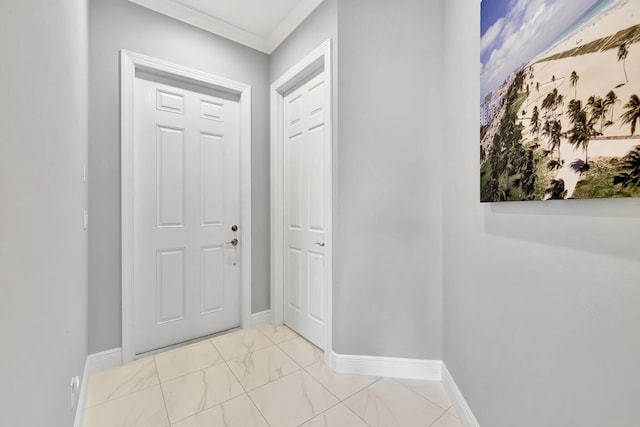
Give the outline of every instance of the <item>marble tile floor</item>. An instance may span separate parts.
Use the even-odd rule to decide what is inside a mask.
[[[85,418],[85,427],[389,427],[461,427],[460,423],[440,382],[332,374],[324,365],[323,352],[285,326],[261,325],[256,328],[238,331],[145,358],[115,369],[93,375],[89,382]]]

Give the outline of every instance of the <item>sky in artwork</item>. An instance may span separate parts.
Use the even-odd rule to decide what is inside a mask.
[[[482,0],[481,7],[481,94],[483,98],[489,92],[500,86],[507,76],[523,64],[528,62],[549,47],[561,35],[588,11],[599,3],[612,2],[610,0]]]

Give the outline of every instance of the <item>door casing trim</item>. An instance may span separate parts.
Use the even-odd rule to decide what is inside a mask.
[[[271,85],[271,255],[271,300],[272,322],[277,325],[283,324],[284,320],[284,176],[283,146],[284,136],[283,122],[284,118],[284,97],[286,92],[324,66],[325,73],[325,107],[327,112],[325,124],[327,131],[325,137],[325,175],[326,201],[325,222],[326,226],[325,239],[325,260],[326,264],[325,285],[325,346],[324,351],[326,364],[330,361],[332,350],[332,257],[333,250],[332,239],[333,224],[332,220],[333,180],[333,155],[334,151],[333,130],[333,103],[332,40],[328,39],[285,73]]]
[[[251,140],[251,86],[211,74],[126,50],[120,50],[121,104],[121,221],[122,303],[122,364],[135,360],[134,309],[134,261],[133,257],[134,207],[133,175],[134,169],[133,152],[134,130],[134,85],[136,70],[143,70],[166,75],[174,79],[196,81],[202,85],[234,94],[239,96],[240,114],[240,202],[241,227],[239,235],[242,242],[240,246],[241,327],[249,327],[251,320]]]

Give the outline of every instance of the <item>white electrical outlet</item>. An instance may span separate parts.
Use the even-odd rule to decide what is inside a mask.
[[[70,405],[71,409],[73,409],[77,399],[80,386],[80,381],[79,376],[74,376],[76,377],[72,377],[70,385],[71,396],[70,397],[71,400]]]

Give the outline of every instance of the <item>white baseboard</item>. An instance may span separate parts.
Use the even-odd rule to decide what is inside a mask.
[[[84,423],[85,410],[88,387],[88,381],[92,374],[120,366],[122,363],[122,352],[120,348],[110,350],[99,353],[88,355],[85,364],[77,405],[74,423],[74,427],[83,427]]]
[[[271,310],[266,310],[261,312],[252,314],[251,317],[251,327],[254,327],[263,324],[268,324],[272,322],[271,317]]]
[[[99,372],[114,368],[122,365],[122,352],[121,348],[116,348],[102,352],[89,355],[87,359],[89,364],[89,375]]]
[[[389,377],[441,381],[444,388],[460,420],[463,427],[480,427],[480,426],[461,392],[443,362],[438,360],[411,359],[365,356],[341,355],[331,351],[328,362],[330,369],[340,374],[363,375],[383,377]]]
[[[441,381],[442,375],[442,361],[436,360],[409,359],[384,357],[364,356],[342,355],[332,352],[329,360],[330,368],[336,372],[342,374],[363,375],[383,377],[389,377]]]
[[[480,427],[480,426],[465,399],[445,365],[443,363],[442,368],[442,384],[460,420],[463,427]]]

